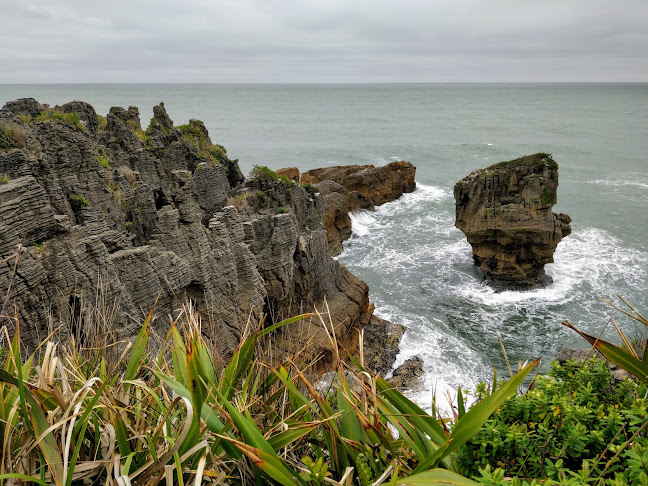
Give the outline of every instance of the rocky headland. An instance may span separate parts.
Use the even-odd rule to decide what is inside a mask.
[[[357,350],[359,329],[386,326],[374,317],[367,285],[332,258],[329,246],[327,193],[325,179],[306,178],[321,185],[319,189],[311,184],[299,185],[290,177],[257,167],[246,181],[236,161],[230,160],[223,146],[213,144],[203,123],[196,120],[176,127],[161,104],[154,107],[151,121],[143,128],[137,107],[112,107],[106,117],[98,116],[92,106],[79,100],[52,108],[30,98],[7,103],[0,114],[0,290],[10,289],[5,310],[19,319],[23,343],[31,350],[62,322],[61,336],[68,332],[80,339],[110,328],[114,339],[131,339],[156,301],[156,331],[162,338],[180,302],[191,300],[202,318],[204,331],[225,359],[236,347],[246,326],[264,313],[271,322],[306,311],[328,309],[338,340],[350,353]],[[349,170],[347,178],[355,181],[354,207],[370,208],[414,188],[413,167],[395,171],[406,180],[400,189],[375,178],[367,166]],[[323,355],[322,368],[335,355],[320,323],[312,319],[289,328],[277,344],[279,350],[294,351],[307,344],[311,355]],[[99,300],[107,305],[105,314],[96,312]]]
[[[410,162],[399,161],[378,167],[367,165],[335,166],[311,170],[301,174],[301,183],[305,185],[316,185],[324,197],[324,206],[323,221],[332,255],[336,255],[342,252],[342,243],[351,236],[352,229],[349,213],[359,210],[372,210],[377,206],[397,199],[405,193],[412,192],[416,189],[415,176],[416,169]],[[286,175],[299,178],[299,173],[295,174],[292,168],[286,168]]]
[[[565,214],[556,214],[550,211],[557,201],[558,165],[549,154],[540,153],[497,164],[473,172],[453,186],[456,205],[456,227],[463,231],[472,247],[475,264],[479,266],[496,290],[516,289],[521,290],[534,288],[551,283],[551,278],[545,274],[544,265],[553,262],[553,254],[560,240],[571,233],[571,218]]]

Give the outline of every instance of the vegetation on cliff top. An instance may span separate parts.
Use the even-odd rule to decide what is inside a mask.
[[[557,169],[559,164],[552,158],[551,154],[543,153],[536,153],[536,154],[524,156],[513,160],[500,162],[492,165],[483,170],[504,169],[509,169],[518,166],[549,165],[548,166],[553,169]]]

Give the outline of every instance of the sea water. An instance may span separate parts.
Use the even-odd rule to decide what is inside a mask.
[[[563,346],[586,346],[585,341],[560,324],[566,319],[597,336],[613,316],[631,336],[635,328],[630,320],[600,301],[620,294],[640,310],[648,313],[648,84],[434,84],[426,85],[0,85],[0,102],[29,96],[54,106],[77,98],[90,103],[103,115],[113,106],[138,106],[144,127],[152,115],[152,106],[162,101],[176,125],[195,117],[204,121],[214,142],[225,146],[231,159],[237,158],[245,174],[256,164],[274,168],[297,166],[301,171],[333,164],[381,164],[404,159],[417,166],[417,190],[372,212],[353,214],[353,234],[339,260],[369,284],[377,314],[407,326],[397,364],[416,354],[424,360],[426,390],[416,397],[424,405],[429,404],[433,389],[440,395],[461,385],[469,390],[481,379],[489,379],[496,365],[499,377],[508,375],[498,338],[502,341],[513,367],[517,362],[542,357],[546,365]],[[542,290],[494,293],[473,265],[470,247],[461,232],[454,227],[453,184],[476,169],[536,152],[550,152],[559,165],[558,203],[553,210],[571,215],[573,232],[558,245],[554,263],[545,268],[555,283]],[[608,325],[603,334],[614,340],[613,326]]]

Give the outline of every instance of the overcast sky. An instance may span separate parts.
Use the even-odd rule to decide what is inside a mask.
[[[648,81],[648,0],[325,0],[76,0],[0,0],[0,83],[196,82],[223,83],[471,82],[594,81]]]

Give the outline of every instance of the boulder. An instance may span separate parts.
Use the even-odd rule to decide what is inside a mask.
[[[570,217],[565,214],[555,214],[551,210],[557,199],[558,175],[558,164],[547,154],[540,153],[501,163],[473,172],[455,185],[454,194],[456,205],[456,227],[463,231],[472,247],[474,261],[497,290],[522,290],[550,284],[552,280],[545,274],[544,265],[553,262],[553,254],[559,242],[571,232]]]
[[[423,381],[424,370],[423,369],[423,361],[419,356],[415,356],[406,360],[398,367],[394,371],[392,377],[387,380],[393,387],[402,390],[416,390],[421,388]]]
[[[377,206],[397,199],[405,193],[412,192],[416,189],[415,176],[416,169],[410,162],[398,161],[379,167],[368,165],[361,166],[357,165],[328,167],[304,172],[301,176],[301,184],[316,185],[324,197],[324,211],[323,218],[329,244],[333,256],[342,252],[342,242],[351,236],[351,221],[348,214],[351,211],[364,210],[372,210]]]
[[[399,351],[399,345],[403,335],[406,330],[405,326],[391,322],[373,315],[370,320],[369,324],[364,327],[364,359],[365,367],[371,371],[384,376],[390,372],[393,366]]]
[[[296,182],[299,182],[300,178],[300,172],[298,168],[294,167],[290,167],[286,168],[282,168],[277,170],[276,172],[279,176],[283,176]]]

